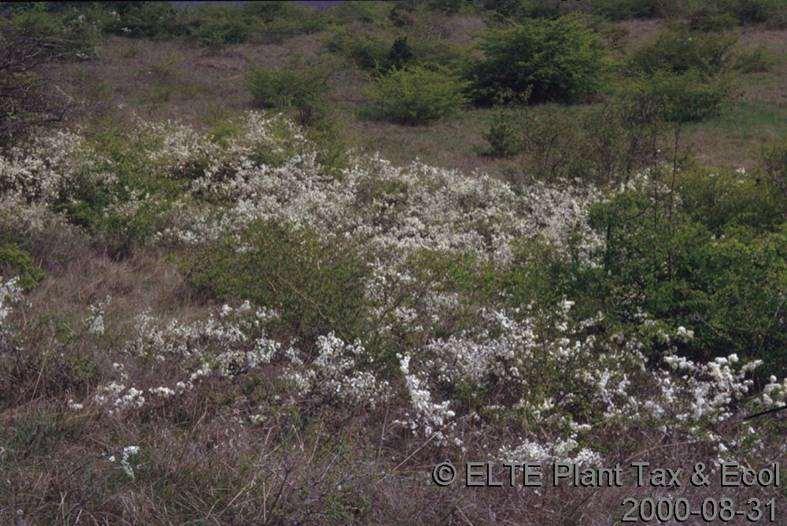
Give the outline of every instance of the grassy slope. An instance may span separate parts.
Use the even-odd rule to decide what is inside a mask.
[[[328,30],[290,38],[279,44],[245,44],[209,51],[184,42],[156,42],[112,37],[101,46],[98,60],[62,66],[51,70],[52,79],[83,103],[80,120],[88,123],[102,116],[135,114],[143,118],[180,120],[191,124],[210,126],[222,118],[251,107],[251,99],[246,89],[245,74],[253,66],[278,67],[287,65],[293,56],[302,56],[307,62],[328,63],[333,71],[329,98],[344,120],[347,135],[352,143],[366,150],[378,150],[393,161],[404,162],[416,156],[433,163],[465,169],[482,169],[496,172],[503,168],[516,170],[521,159],[503,161],[491,159],[480,154],[490,111],[470,108],[454,117],[426,127],[412,127],[363,120],[357,115],[364,102],[363,87],[369,76],[344,58],[326,51],[325,44],[332,35]],[[768,71],[740,74],[739,94],[721,117],[689,127],[688,141],[701,161],[713,164],[736,167],[754,165],[759,157],[762,142],[787,133],[784,80],[787,76],[787,32],[753,27],[741,31],[740,48],[764,48],[772,63]],[[455,45],[470,47],[484,28],[484,21],[474,14],[430,15],[408,30],[414,35],[435,35]],[[657,32],[661,24],[658,20],[635,21],[617,23],[625,33],[614,54],[621,57]],[[392,38],[399,32],[388,24],[373,28],[376,33]]]

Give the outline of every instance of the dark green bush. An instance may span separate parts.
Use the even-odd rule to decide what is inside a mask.
[[[721,10],[715,5],[710,4],[701,7],[691,12],[688,17],[689,28],[693,30],[704,31],[722,31],[730,29],[738,25],[739,21],[733,14]]]
[[[395,40],[388,54],[388,64],[394,68],[401,68],[414,57],[412,49],[408,43],[406,37],[400,37]]]
[[[565,13],[565,3],[560,0],[484,0],[482,4],[484,8],[493,11],[502,17],[520,20],[531,18],[555,18]]]
[[[97,133],[93,139],[93,144],[100,156],[92,168],[83,170],[68,185],[63,188],[53,206],[55,210],[64,214],[71,223],[82,227],[113,257],[122,258],[130,255],[136,247],[147,242],[156,231],[162,227],[172,201],[184,189],[186,182],[167,177],[156,169],[147,158],[146,150],[150,145],[143,136],[129,142],[126,131],[121,128],[111,128]],[[99,174],[112,173],[116,178],[108,184]]]
[[[743,73],[757,73],[770,71],[775,61],[768,49],[761,45],[750,49],[745,49],[738,51],[735,55],[732,67],[737,71]]]
[[[600,40],[578,17],[564,17],[554,20],[531,20],[524,24],[508,28],[489,30],[482,40],[481,47],[485,57],[471,65],[467,73],[471,95],[478,104],[490,104],[512,101],[526,93],[530,93],[530,101],[535,102],[553,101],[562,102],[578,102],[585,96],[596,92],[600,87],[603,67]]]
[[[657,0],[591,0],[591,11],[595,14],[602,16],[611,20],[623,20],[635,18],[649,18],[657,15]]]
[[[719,237],[724,236],[725,232],[743,227],[758,232],[777,232],[787,213],[787,202],[775,174],[762,174],[748,175],[722,170],[697,169],[683,174],[678,181],[678,191],[681,197],[682,206],[691,219],[701,223],[714,235]]]
[[[772,141],[762,146],[761,163],[763,170],[780,189],[783,193],[787,193],[787,137],[780,140]]]
[[[160,38],[165,39],[184,35],[187,31],[187,27],[178,11],[171,2],[120,2],[110,8],[118,14],[112,18],[105,28],[107,32],[123,36],[138,38]]]
[[[767,22],[771,16],[776,16],[778,11],[785,9],[784,3],[780,0],[720,0],[721,7],[727,12],[735,16],[740,23],[745,24]]]
[[[425,124],[455,113],[464,102],[463,83],[445,68],[431,69],[421,66],[411,66],[403,69],[394,70],[376,80],[366,92],[371,101],[367,112],[372,117],[409,125]]]
[[[51,57],[60,59],[78,57],[85,58],[94,54],[94,48],[98,41],[100,28],[96,20],[92,17],[84,16],[80,10],[72,9],[56,12],[50,11],[44,3],[34,4],[31,8],[17,11],[7,18],[0,18],[0,25],[20,31],[28,37],[45,43],[40,52]]]
[[[388,62],[391,51],[391,45],[378,37],[361,34],[354,34],[343,28],[334,33],[327,45],[329,51],[339,53],[349,58],[361,69],[385,71],[389,66]]]
[[[44,82],[40,75],[42,68],[54,62],[86,58],[93,55],[98,33],[97,27],[92,20],[78,16],[71,10],[55,13],[47,11],[45,4],[34,4],[23,9],[13,9],[5,16],[0,16],[0,147],[8,146],[27,135],[31,130],[60,121],[70,106],[70,101],[62,91],[55,90]]]
[[[238,241],[234,237],[217,246],[205,248],[194,253],[184,263],[184,269],[191,285],[210,296],[226,300],[248,299],[258,305],[279,309],[281,313],[284,327],[291,335],[310,341],[319,335],[334,331],[341,337],[350,340],[360,336],[360,330],[366,318],[364,299],[364,282],[367,272],[365,266],[349,247],[336,240],[328,241],[311,231],[271,222],[258,222],[249,226]],[[237,251],[239,244],[248,248],[242,252]]]

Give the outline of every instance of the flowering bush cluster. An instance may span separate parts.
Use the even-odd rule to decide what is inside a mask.
[[[589,221],[589,211],[610,194],[577,181],[514,186],[482,174],[464,174],[419,163],[399,168],[382,159],[357,157],[345,172],[331,177],[321,171],[311,143],[283,118],[251,112],[231,136],[220,140],[174,124],[143,126],[132,170],[127,157],[102,151],[100,144],[62,134],[0,159],[0,188],[17,213],[3,218],[5,230],[20,235],[41,217],[64,228],[82,229],[100,244],[101,235],[78,220],[75,210],[91,205],[111,216],[124,204],[129,212],[115,216],[119,228],[159,202],[168,202],[139,250],[167,251],[189,269],[182,289],[200,292],[197,311],[186,315],[160,307],[123,304],[115,295],[83,306],[78,334],[50,351],[27,347],[22,352],[69,364],[66,374],[96,369],[85,381],[62,384],[62,407],[75,417],[94,413],[103,422],[174,422],[214,420],[236,431],[322,418],[326,410],[379,427],[380,444],[425,440],[424,451],[452,451],[492,459],[544,462],[555,459],[600,465],[638,447],[626,437],[637,431],[662,444],[700,444],[715,459],[743,460],[773,444],[771,427],[741,425],[741,416],[785,404],[787,382],[774,376],[759,386],[751,375],[761,363],[732,353],[702,361],[683,352],[695,337],[695,327],[677,326],[640,311],[626,324],[607,323],[607,313],[579,313],[571,297],[555,302],[521,303],[521,253],[528,243],[545,243],[560,262],[600,270],[608,239]],[[20,336],[11,327],[35,316],[13,281],[0,281],[0,343]],[[130,481],[146,477],[137,445],[123,448],[119,465]],[[72,190],[90,179],[101,182],[102,199]],[[0,352],[0,368],[24,375],[10,354]],[[335,290],[314,285],[349,279],[358,287]],[[351,265],[331,252],[353,250]],[[199,407],[197,416],[188,417],[186,407]],[[352,293],[351,311],[343,302]]]

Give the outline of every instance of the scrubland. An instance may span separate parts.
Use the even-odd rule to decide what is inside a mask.
[[[13,9],[3,15],[1,47],[9,58],[0,67],[0,252],[0,522],[15,524],[620,524],[626,497],[686,498],[697,508],[706,499],[732,498],[742,510],[754,499],[775,505],[777,523],[787,505],[783,486],[721,487],[717,476],[724,461],[758,469],[786,461],[787,356],[784,320],[785,270],[784,14],[768,2],[698,2],[680,11],[668,2],[593,1],[567,13],[549,2],[347,2],[324,11],[278,3],[181,11],[164,4]],[[648,462],[655,467],[685,470],[679,486],[570,487],[465,487],[460,476],[445,488],[433,482],[433,467],[448,460],[462,473],[466,462],[492,462],[501,481],[505,464],[569,462],[585,469]],[[687,476],[700,461],[715,475],[707,486],[689,484]],[[31,73],[17,64],[40,56]],[[58,101],[40,89],[56,85]]]

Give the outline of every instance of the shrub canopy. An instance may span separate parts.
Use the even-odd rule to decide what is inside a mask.
[[[554,20],[528,20],[522,24],[507,28],[490,30],[484,37],[480,47],[485,57],[470,67],[467,76],[471,84],[471,93],[474,100],[481,104],[491,104],[510,101],[528,94],[532,102],[578,102],[585,96],[595,92],[600,88],[603,65],[599,37],[577,17],[562,17]]]

